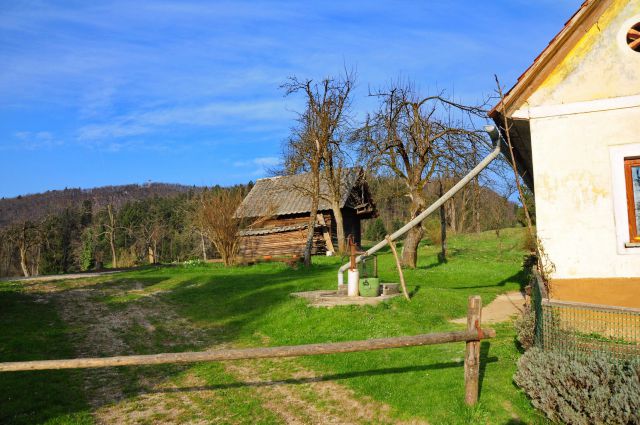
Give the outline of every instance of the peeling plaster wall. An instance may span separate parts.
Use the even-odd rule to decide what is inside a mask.
[[[617,236],[621,226],[628,230],[627,223],[616,223],[614,201],[625,194],[624,188],[614,187],[613,179],[614,173],[619,173],[617,162],[611,160],[610,152],[620,146],[637,144],[638,148],[636,155],[640,156],[640,106],[629,108],[531,119],[532,148],[534,169],[537,223],[538,234],[546,252],[557,269],[551,277],[555,279],[564,279],[610,277],[640,277],[640,248],[631,248],[621,253]]]
[[[633,23],[640,21],[640,0],[615,0],[612,5],[585,35],[528,100],[528,106],[554,105],[634,95],[640,94],[640,54],[631,50],[625,43],[626,33]]]

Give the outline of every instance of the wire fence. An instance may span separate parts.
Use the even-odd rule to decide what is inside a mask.
[[[532,301],[535,314],[535,345],[543,349],[558,351],[570,357],[591,357],[595,354],[603,354],[613,359],[629,359],[640,356],[640,309],[552,300],[548,298],[543,282],[538,276],[534,280],[532,291]]]

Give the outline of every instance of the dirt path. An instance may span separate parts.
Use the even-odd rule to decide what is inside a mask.
[[[427,424],[422,421],[403,422],[392,419],[390,415],[390,407],[366,397],[357,397],[353,391],[334,382],[326,381],[311,371],[300,366],[295,360],[284,359],[274,360],[242,361],[228,364],[225,369],[242,381],[249,382],[267,382],[269,385],[256,385],[256,392],[265,401],[265,406],[275,413],[287,424],[332,424],[336,425],[377,424]]]
[[[96,424],[163,424],[186,423],[192,424],[221,423],[229,424],[262,423],[260,412],[238,413],[238,404],[246,403],[242,398],[250,398],[261,409],[277,422],[289,424],[393,424],[389,406],[356,395],[349,389],[334,382],[324,381],[314,373],[301,367],[296,360],[282,360],[241,361],[225,363],[220,369],[236,381],[230,386],[213,384],[189,366],[168,366],[89,369],[84,372],[84,387]],[[46,281],[35,282],[26,286],[27,290],[37,295],[37,302],[54,303],[62,318],[73,331],[71,338],[78,357],[91,357],[189,350],[220,347],[206,331],[178,315],[172,306],[163,300],[161,294],[146,294],[133,300],[105,302],[114,299],[127,299],[126,295],[144,293],[142,284],[127,280],[101,282],[76,280],[59,285]]]
[[[178,347],[193,347],[205,344],[206,334],[176,314],[172,307],[153,294],[132,301],[111,306],[102,301],[106,297],[139,291],[142,286],[132,282],[119,282],[94,284],[78,281],[60,286],[43,281],[28,287],[29,291],[39,293],[38,302],[54,302],[61,317],[74,332],[71,337],[77,357],[94,357],[171,351]],[[157,368],[111,368],[89,369],[84,372],[84,388],[96,422],[101,424],[182,423],[179,417],[197,417],[195,403],[191,399],[199,395],[195,393],[188,397],[167,394],[161,391],[176,385],[166,379],[187,367],[169,367]]]
[[[483,324],[497,323],[510,320],[513,316],[521,313],[524,311],[525,301],[524,295],[519,291],[515,291],[500,295],[488,305],[482,308],[481,318]],[[467,317],[451,320],[452,323],[463,324],[467,324]]]
[[[67,274],[51,275],[43,275],[27,277],[9,277],[0,279],[0,280],[8,282],[26,281],[41,282],[45,282],[59,280],[77,279],[81,279],[109,275],[123,272],[128,270],[115,270],[111,271],[94,272],[78,273]]]

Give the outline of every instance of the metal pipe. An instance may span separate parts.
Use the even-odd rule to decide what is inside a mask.
[[[493,143],[494,147],[493,151],[488,155],[464,177],[455,185],[441,197],[425,210],[402,227],[389,236],[392,241],[402,236],[412,228],[421,224],[424,219],[436,210],[465,186],[495,159],[500,153],[502,137],[498,129],[492,125],[488,125],[483,128],[489,135]],[[356,258],[356,262],[360,262],[363,256],[371,255],[389,244],[386,239],[376,244],[364,253]],[[351,264],[346,262],[338,271],[338,285],[344,285],[344,273]]]

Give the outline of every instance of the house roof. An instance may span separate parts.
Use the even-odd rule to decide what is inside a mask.
[[[580,40],[583,36],[598,20],[611,4],[613,0],[586,0],[574,14],[565,24],[561,31],[550,41],[548,45],[535,59],[533,63],[518,79],[517,83],[505,94],[504,99],[496,104],[488,114],[503,132],[505,125],[504,120],[506,115],[510,128],[509,134],[514,148],[514,154],[519,172],[528,186],[533,190],[533,164],[531,150],[531,137],[528,119],[514,119],[513,115],[529,98],[533,94]]]
[[[244,199],[236,212],[236,216],[243,218],[273,216],[306,213],[310,212],[311,202],[310,190],[312,181],[310,173],[258,179],[250,192]],[[341,170],[341,193],[340,208],[356,205],[350,205],[350,196],[353,190],[359,183],[363,177],[363,170],[359,167]],[[322,178],[320,184],[320,197],[318,211],[331,210],[331,205],[328,196],[330,192],[326,179]]]

